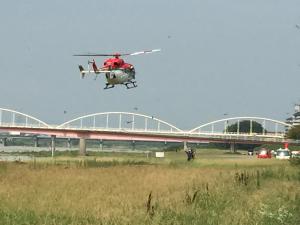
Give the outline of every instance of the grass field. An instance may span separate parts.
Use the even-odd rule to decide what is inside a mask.
[[[244,155],[224,154],[224,151],[210,150],[201,150],[194,161],[186,162],[185,152],[167,152],[165,159],[148,158],[141,154],[119,154],[108,153],[85,157],[58,156],[54,160],[44,157],[40,157],[26,163],[17,162],[13,163],[0,162],[0,224],[128,224],[226,224],[230,225],[239,224],[300,224],[300,166],[291,166],[289,162],[272,159],[259,159]]]

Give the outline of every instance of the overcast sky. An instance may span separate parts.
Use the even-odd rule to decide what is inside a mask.
[[[173,1],[153,0],[149,1],[137,0],[121,0],[109,1],[93,0],[87,1],[77,0],[69,1],[53,0],[49,1],[35,0],[2,0],[0,11],[1,36],[0,49],[1,86],[0,91],[0,107],[8,108],[32,115],[46,122],[58,124],[75,117],[91,113],[113,111],[137,112],[157,117],[184,129],[190,129],[204,123],[230,116],[258,116],[282,120],[293,114],[293,104],[300,101],[300,0],[201,0]],[[102,76],[95,81],[92,77],[81,80],[79,75],[78,64],[86,65],[87,58],[73,57],[72,54],[92,52],[99,53],[132,52],[157,48],[163,49],[160,53],[128,57],[124,59],[135,65],[138,88],[128,90],[123,86],[118,86],[114,89],[104,90],[105,80]],[[96,61],[100,66],[105,58],[96,58]]]

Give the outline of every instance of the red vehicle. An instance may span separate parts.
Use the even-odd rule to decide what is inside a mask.
[[[271,152],[272,151],[263,148],[263,149],[260,150],[257,155],[257,158],[271,158],[272,157]]]

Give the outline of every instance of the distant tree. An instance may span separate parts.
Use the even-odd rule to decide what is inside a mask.
[[[239,131],[239,133],[250,133],[251,129],[251,121],[249,120],[244,120],[239,122],[239,130],[238,127],[238,122],[235,123],[227,127],[227,132],[231,132],[234,133]],[[260,123],[259,123],[255,121],[252,121],[252,133],[263,133],[264,130],[266,134],[267,132],[266,128],[265,131],[263,127]],[[236,144],[236,147],[239,149],[253,149],[259,145],[255,144]]]
[[[294,139],[299,140],[300,138],[300,125],[296,125],[298,126],[295,126],[288,130],[287,137],[287,138],[292,139]]]
[[[251,121],[249,120],[244,120],[239,122],[239,129],[238,128],[238,122],[235,123],[227,127],[227,132],[237,132],[239,130],[239,132],[242,133],[250,133],[251,127]],[[265,132],[266,134],[267,132],[260,123],[256,122],[257,121],[252,121],[252,132],[255,133],[263,133],[264,130]]]

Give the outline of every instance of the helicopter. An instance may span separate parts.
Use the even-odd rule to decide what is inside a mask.
[[[113,88],[118,84],[125,85],[127,89],[136,88],[137,86],[135,79],[135,73],[136,75],[135,69],[133,65],[125,62],[120,56],[133,56],[143,54],[147,54],[162,51],[159,49],[152,49],[154,50],[138,51],[140,52],[129,53],[119,54],[121,53],[107,54],[76,54],[72,56],[90,56],[88,57],[95,56],[112,57],[114,58],[109,58],[104,61],[103,67],[99,68],[96,64],[95,60],[88,61],[88,68],[86,71],[82,65],[79,65],[79,67],[81,78],[84,78],[88,74],[94,73],[96,75],[95,80],[98,74],[102,73],[105,74],[106,79],[107,83],[104,89],[108,89]],[[91,64],[92,70],[90,67]]]

